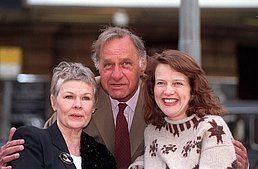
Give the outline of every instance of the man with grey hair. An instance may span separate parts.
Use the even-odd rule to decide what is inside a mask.
[[[100,77],[100,81],[97,108],[90,123],[84,131],[95,138],[99,142],[105,144],[107,147],[115,156],[118,168],[123,169],[128,167],[130,162],[132,162],[139,156],[143,154],[144,148],[144,144],[143,140],[144,130],[146,125],[143,116],[143,94],[141,89],[142,85],[141,77],[144,75],[147,59],[145,48],[142,39],[125,29],[117,27],[109,27],[102,32],[93,44],[93,53],[92,58],[96,67],[99,71]],[[9,156],[8,154],[12,154],[23,148],[18,141],[13,141],[3,146],[0,156],[0,166],[13,159],[18,158],[18,153]],[[240,168],[245,169],[248,163],[247,154],[245,149],[240,142],[236,142],[236,151]],[[55,120],[53,117],[48,121],[47,126]],[[121,105],[125,105],[123,109],[120,109]],[[120,115],[120,111],[125,114]],[[16,148],[12,146],[16,144]],[[126,123],[127,127],[123,126]],[[13,135],[11,131],[10,136]]]

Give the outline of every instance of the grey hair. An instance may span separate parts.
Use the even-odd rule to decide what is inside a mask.
[[[51,84],[51,95],[55,96],[56,98],[60,90],[62,84],[67,81],[74,80],[79,80],[84,82],[92,86],[95,99],[96,99],[97,83],[96,85],[95,77],[92,71],[88,68],[84,66],[80,63],[72,62],[63,62],[65,61],[61,62],[60,61],[59,65],[54,68],[53,73]]]
[[[122,38],[127,36],[130,37],[130,38],[135,46],[140,60],[139,67],[140,65],[141,69],[146,61],[147,55],[146,57],[146,52],[144,44],[142,39],[134,34],[128,30],[124,28],[116,27],[109,27],[105,29],[104,29],[102,33],[99,36],[97,40],[93,43],[92,48],[93,53],[91,57],[97,70],[99,69],[99,65],[100,51],[103,45],[109,41],[115,39],[117,39]]]

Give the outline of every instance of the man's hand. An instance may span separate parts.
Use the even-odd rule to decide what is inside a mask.
[[[241,142],[237,141],[238,140],[233,140],[233,142],[237,158],[237,168],[240,169],[248,169],[249,163],[248,157],[247,155],[247,151],[246,149]]]
[[[9,169],[13,168],[10,166],[6,166],[7,163],[20,157],[18,152],[22,151],[24,148],[25,147],[21,144],[24,144],[25,141],[23,139],[15,140],[11,141],[14,133],[16,130],[15,128],[11,128],[10,131],[9,135],[9,139],[6,144],[1,147],[0,152],[0,169]]]

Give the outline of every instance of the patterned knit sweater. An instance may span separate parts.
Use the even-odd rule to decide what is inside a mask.
[[[159,128],[149,124],[145,130],[145,144],[144,165],[144,169],[220,169],[233,169],[237,166],[235,151],[232,142],[232,135],[227,125],[221,116],[209,115],[200,118],[195,115],[193,115],[182,120],[176,121],[172,121],[167,118],[165,124]]]

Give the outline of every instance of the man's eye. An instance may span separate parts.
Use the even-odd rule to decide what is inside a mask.
[[[113,65],[109,63],[105,63],[107,64],[104,64],[104,68],[106,69],[110,69],[112,66]]]
[[[126,62],[124,62],[123,65],[124,67],[128,67],[132,65],[132,63],[128,61]]]

